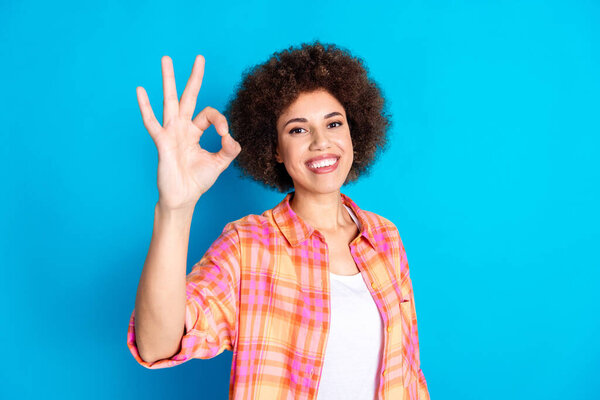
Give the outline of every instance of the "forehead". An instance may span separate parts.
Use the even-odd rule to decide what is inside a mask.
[[[338,111],[344,114],[344,108],[337,98],[324,89],[318,89],[318,90],[307,92],[302,92],[290,105],[285,108],[279,117],[279,122],[286,117],[305,117],[325,115],[334,111]]]

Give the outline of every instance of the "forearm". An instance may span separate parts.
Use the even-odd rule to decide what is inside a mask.
[[[135,322],[136,342],[140,356],[146,361],[150,362],[170,357],[178,352],[185,327],[186,283],[186,269],[189,238],[193,209],[179,210],[175,211],[163,209],[158,202],[155,207],[154,223],[152,237],[148,253],[139,282],[135,304]]]

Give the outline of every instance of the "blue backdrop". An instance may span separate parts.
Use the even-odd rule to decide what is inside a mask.
[[[142,123],[135,92],[136,86],[145,86],[159,122],[162,118],[161,55],[172,56],[180,95],[197,54],[206,56],[206,72],[196,111],[209,105],[222,110],[245,68],[265,60],[272,52],[312,39],[336,43],[363,57],[388,99],[394,122],[390,148],[379,160],[370,175],[342,189],[364,209],[381,214],[396,223],[406,247],[415,293],[422,363],[432,399],[599,399],[600,332],[598,288],[599,184],[600,3],[596,1],[442,1],[250,2],[154,1],[52,2],[3,0],[0,4],[0,95],[1,272],[0,287],[4,360],[0,369],[0,398],[121,399],[227,398],[231,352],[226,352],[211,360],[193,360],[175,368],[149,371],[136,363],[126,346],[126,331],[151,236],[156,189],[157,150]],[[242,178],[231,166],[196,206],[189,247],[188,268],[200,258],[227,222],[274,207],[284,196]],[[200,144],[215,152],[221,143],[212,127]]]

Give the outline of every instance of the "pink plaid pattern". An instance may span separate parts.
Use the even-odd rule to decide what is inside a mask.
[[[291,192],[276,207],[260,215],[250,215],[227,224],[221,234],[187,276],[186,330],[181,342],[181,351],[170,358],[148,363],[140,358],[135,341],[134,309],[129,322],[127,345],[135,359],[145,367],[155,369],[175,366],[193,358],[209,359],[226,350],[233,351],[229,392],[229,397],[236,400],[269,399],[307,400],[316,398],[321,375],[329,328],[329,279],[327,246],[323,235],[300,219],[290,206]],[[342,201],[353,210],[361,224],[361,232],[350,244],[350,251],[383,318],[385,347],[380,373],[379,399],[429,399],[426,381],[420,366],[417,323],[413,290],[404,248],[397,229],[392,222],[374,213],[360,209],[349,197],[341,193]]]

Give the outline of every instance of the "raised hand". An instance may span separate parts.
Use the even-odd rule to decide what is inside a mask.
[[[227,119],[213,107],[206,107],[192,120],[198,94],[202,83],[205,60],[203,56],[198,55],[180,101],[178,99],[172,61],[167,55],[161,58],[164,98],[163,109],[163,125],[159,124],[150,105],[146,90],[140,86],[136,88],[138,101],[144,124],[157,147],[159,160],[157,181],[159,193],[159,203],[162,208],[175,210],[189,208],[193,209],[198,200],[214,183],[222,171],[224,171],[241,150],[240,144],[232,138],[228,131]],[[203,133],[210,125],[214,125],[217,132],[221,137],[222,148],[215,154],[201,148],[199,141]]]

